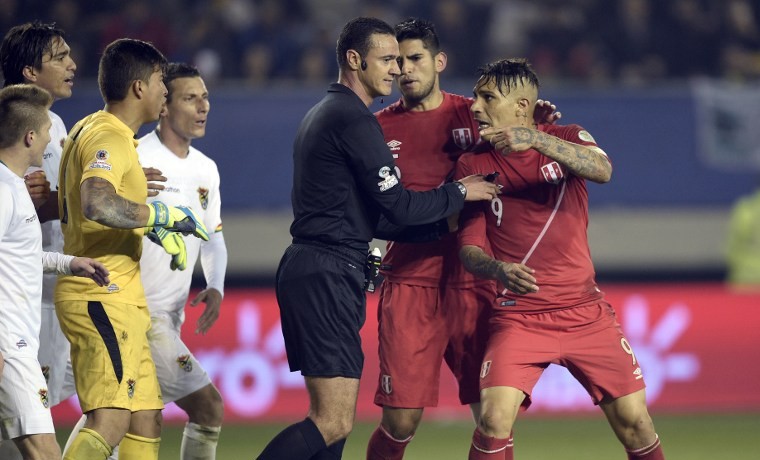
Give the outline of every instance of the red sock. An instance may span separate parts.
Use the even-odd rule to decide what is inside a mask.
[[[367,448],[367,460],[399,460],[403,459],[405,449],[413,437],[412,435],[403,440],[398,440],[392,437],[382,426],[379,426],[373,433],[369,441]]]
[[[650,445],[639,449],[633,450],[626,450],[629,460],[665,460],[664,453],[663,453],[659,439],[656,435],[655,441]]]
[[[472,442],[469,453],[468,460],[513,460],[513,439],[511,435],[505,439],[486,436],[476,429],[473,435]]]

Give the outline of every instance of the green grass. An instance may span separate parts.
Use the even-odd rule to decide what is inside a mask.
[[[756,413],[734,414],[655,415],[654,420],[668,460],[760,460],[760,414]],[[519,419],[515,429],[515,458],[519,460],[600,460],[614,459],[624,460],[626,456],[600,413],[598,417],[549,418],[527,417]],[[448,422],[424,420],[415,438],[406,451],[405,460],[466,460],[473,425],[465,421]],[[270,439],[287,424],[232,425],[224,427],[217,453],[217,460],[254,459]],[[361,460],[365,458],[366,442],[377,424],[373,422],[363,422],[357,424],[346,446],[343,458],[349,460]],[[178,460],[182,428],[175,425],[165,427],[162,437],[160,460]],[[58,435],[64,441],[68,435],[68,429],[60,429]]]

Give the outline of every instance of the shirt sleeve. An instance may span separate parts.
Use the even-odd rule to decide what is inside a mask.
[[[80,146],[79,151],[79,165],[82,171],[82,182],[93,177],[97,177],[106,180],[114,186],[115,190],[119,190],[124,176],[131,167],[131,157],[129,153],[132,147],[130,144],[131,140],[112,131],[104,131]]]
[[[489,203],[485,202],[475,202],[466,204],[460,214],[458,234],[457,233],[458,245],[460,248],[467,245],[475,246],[485,250],[487,249],[487,242],[485,208]],[[472,155],[464,155],[458,160],[455,171],[455,181],[473,174],[472,169],[468,162]]]
[[[74,258],[74,256],[53,252],[49,252],[43,251],[42,256],[43,273],[56,273],[66,275],[72,275],[70,265]]]
[[[7,185],[3,183],[0,183],[0,241],[4,237],[10,226],[12,219],[14,208],[14,200],[11,191]]]
[[[355,173],[360,190],[369,196],[391,223],[398,225],[426,224],[437,221],[460,210],[464,203],[464,198],[455,184],[447,184],[431,191],[415,192],[404,189],[397,175],[394,161],[386,144],[380,126],[375,117],[368,113],[348,125],[342,134],[343,144]]]
[[[209,234],[209,241],[202,243],[200,252],[202,269],[207,283],[207,288],[213,288],[219,291],[223,296],[224,292],[224,283],[226,272],[228,256],[223,234],[220,230],[219,232]]]

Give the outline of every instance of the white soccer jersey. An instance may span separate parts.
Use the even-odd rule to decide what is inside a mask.
[[[201,152],[191,146],[187,158],[180,158],[162,144],[154,130],[140,139],[137,149],[141,165],[161,170],[167,181],[162,184],[166,187],[155,197],[148,198],[149,202],[156,200],[171,206],[181,205],[191,207],[205,224],[209,234],[222,230],[221,219],[220,179],[216,163]],[[150,312],[154,314],[158,312],[180,312],[185,306],[191,285],[193,268],[199,256],[202,240],[193,236],[184,237],[187,250],[187,269],[183,271],[171,271],[170,266],[170,257],[160,246],[145,239],[140,264],[143,284]]]
[[[37,214],[23,179],[15,174],[4,165],[0,163],[0,351],[5,357],[22,356],[33,357],[36,362],[39,345],[40,317],[40,304],[42,284],[42,237]]]

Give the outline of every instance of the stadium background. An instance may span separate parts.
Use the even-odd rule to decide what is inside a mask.
[[[438,1],[260,0],[45,0],[0,0],[0,20],[3,30],[25,20],[55,21],[65,30],[78,66],[74,96],[54,106],[69,127],[84,114],[103,107],[94,81],[99,53],[110,40],[124,36],[152,40],[172,60],[189,60],[200,67],[211,91],[212,109],[206,137],[193,143],[218,161],[221,175],[225,232],[230,252],[229,280],[222,318],[208,336],[184,335],[222,391],[228,406],[218,458],[252,457],[281,425],[304,415],[307,400],[299,376],[287,373],[271,285],[277,260],[288,243],[291,143],[298,121],[335,78],[334,41],[342,24],[353,16],[374,15],[393,23],[411,14],[434,20],[450,60],[442,82],[445,90],[470,95],[476,65],[499,57],[528,56],[545,85],[541,94],[559,105],[565,122],[585,126],[613,159],[613,182],[604,186],[590,185],[591,213],[590,240],[601,286],[613,301],[627,334],[644,364],[653,414],[670,459],[760,458],[760,374],[753,359],[760,346],[760,294],[734,292],[721,282],[725,274],[724,243],[731,204],[758,187],[760,98],[760,2],[753,0],[705,1],[695,0],[442,0]],[[553,370],[541,381],[537,403],[518,429],[518,458],[621,458],[622,452],[578,385],[562,370]],[[444,377],[439,408],[430,412],[407,458],[463,458],[472,426],[467,413],[452,400],[452,381]],[[358,413],[360,423],[347,448],[346,458],[358,458],[380,411],[370,403],[376,379],[376,300],[370,297],[364,337],[367,360]],[[170,407],[161,458],[175,458],[181,416]],[[76,402],[69,401],[55,409],[61,436],[76,416]],[[395,94],[372,107],[378,109],[399,97]],[[187,320],[192,323],[199,313],[190,309]]]

